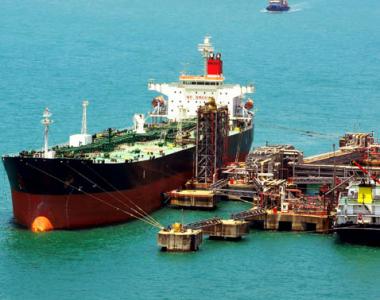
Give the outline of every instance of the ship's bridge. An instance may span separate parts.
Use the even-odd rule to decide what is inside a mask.
[[[222,85],[224,81],[224,77],[222,76],[208,76],[210,75],[203,76],[185,75],[181,75],[179,78],[180,83],[184,85],[198,85],[213,86],[217,86]]]
[[[181,76],[179,82],[171,83],[156,83],[152,81],[148,83],[148,89],[157,92],[166,96],[166,101],[165,117],[172,121],[177,121],[180,119],[195,118],[197,114],[197,110],[199,106],[204,105],[205,101],[210,97],[215,98],[217,105],[223,106],[227,106],[230,114],[230,119],[232,119],[239,114],[242,106],[242,101],[245,95],[254,92],[254,88],[253,85],[242,86],[238,84],[224,84],[223,78],[213,78],[211,81],[202,76],[186,76],[186,80]]]
[[[160,116],[165,117],[170,121],[177,121],[182,119],[193,118],[197,117],[197,111],[198,107],[204,105],[206,100],[212,96],[218,106],[227,106],[230,114],[230,119],[240,118],[244,115],[243,108],[244,106],[242,102],[246,94],[254,93],[254,89],[253,85],[242,86],[238,84],[224,84],[223,63],[220,53],[214,54],[212,44],[211,46],[210,37],[206,36],[203,43],[198,45],[198,49],[201,53],[204,60],[204,75],[195,75],[181,74],[178,82],[172,83],[157,83],[152,80],[148,84],[148,89],[159,93],[165,96],[157,100],[153,99],[154,112],[152,116],[156,117]]]

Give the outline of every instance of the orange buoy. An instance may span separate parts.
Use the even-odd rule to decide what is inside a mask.
[[[35,218],[31,226],[32,233],[33,232],[44,232],[49,231],[54,229],[53,226],[48,218],[43,216],[39,216]]]

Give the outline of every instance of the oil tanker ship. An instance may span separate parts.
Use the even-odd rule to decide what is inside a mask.
[[[177,83],[157,83],[149,80],[148,89],[159,93],[152,101],[152,111],[146,116],[142,114],[134,114],[133,127],[119,130],[110,128],[101,132],[93,134],[87,134],[87,102],[83,101],[82,133],[70,136],[69,143],[48,147],[48,132],[51,121],[49,109],[45,110],[42,122],[45,129],[45,142],[42,150],[25,150],[16,155],[4,155],[2,159],[10,183],[14,218],[17,224],[32,228],[37,219],[43,218],[47,223],[47,229],[67,229],[91,227],[127,221],[149,213],[161,207],[164,193],[182,185],[192,176],[194,164],[196,119],[198,108],[212,99],[219,106],[227,106],[229,116],[229,131],[227,141],[227,154],[229,160],[244,159],[252,146],[254,123],[253,100],[246,99],[246,95],[254,92],[253,85],[242,86],[237,84],[224,83],[223,64],[220,53],[215,54],[209,36],[197,47],[204,60],[204,74],[199,76],[181,74]]]

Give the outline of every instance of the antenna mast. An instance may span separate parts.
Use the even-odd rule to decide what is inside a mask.
[[[81,134],[87,134],[87,107],[89,104],[90,103],[86,100],[85,99],[82,103],[83,110],[82,115],[82,123]]]
[[[48,157],[48,135],[49,127],[53,122],[54,121],[50,119],[51,115],[52,115],[48,108],[45,108],[44,112],[43,113],[43,118],[41,121],[45,128],[44,129],[44,156],[45,158]]]
[[[206,35],[203,42],[204,43],[198,44],[198,50],[201,54],[204,59],[204,75],[208,74],[207,73],[207,62],[210,52],[211,54],[214,50],[214,49],[211,43],[211,36],[207,35]]]

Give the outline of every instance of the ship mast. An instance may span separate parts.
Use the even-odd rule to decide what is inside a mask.
[[[51,115],[52,115],[48,108],[45,108],[44,112],[43,113],[43,118],[41,121],[41,122],[44,126],[44,157],[47,158],[48,156],[48,135],[49,127],[53,122],[54,121],[50,119]]]
[[[203,43],[198,44],[198,50],[201,54],[204,60],[204,74],[206,77],[207,73],[207,61],[209,57],[210,53],[211,53],[215,50],[214,49],[211,43],[211,36],[207,35],[206,35],[204,39]]]
[[[82,103],[83,110],[82,115],[82,121],[81,134],[87,134],[87,107],[89,104],[90,103],[86,100],[85,99]]]

